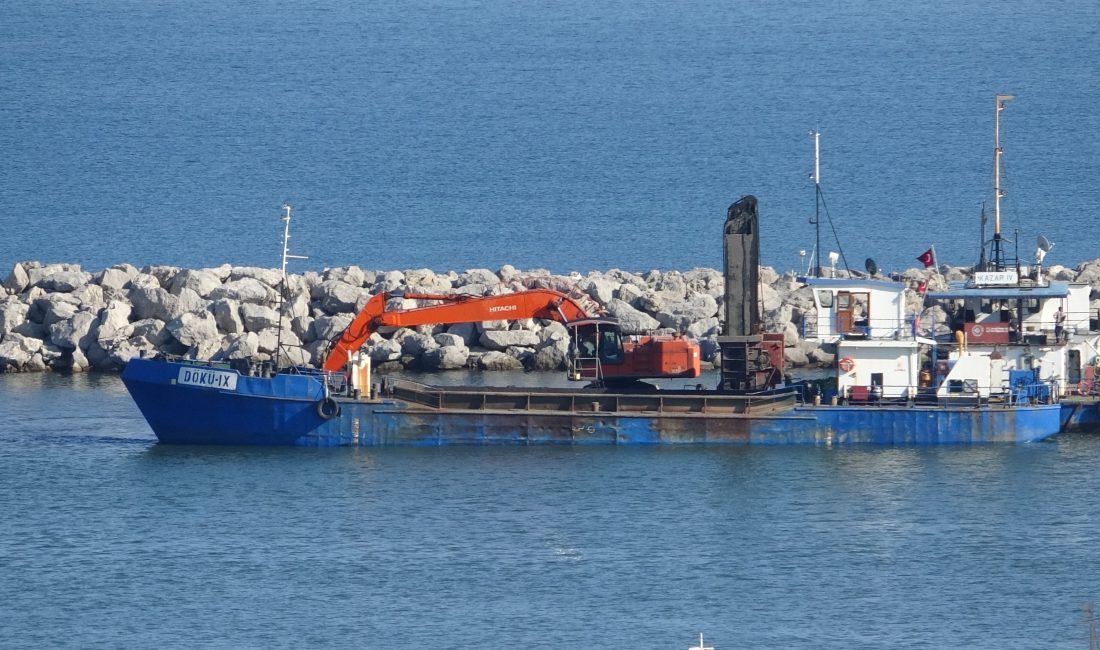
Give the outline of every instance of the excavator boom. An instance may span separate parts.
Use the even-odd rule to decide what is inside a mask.
[[[445,324],[533,318],[559,321],[569,329],[574,345],[570,354],[570,377],[576,380],[629,382],[647,378],[695,378],[701,374],[700,349],[696,343],[679,336],[645,337],[627,341],[623,339],[617,319],[589,315],[579,302],[562,293],[547,289],[536,289],[507,294],[490,296],[408,293],[398,294],[394,297],[435,301],[439,304],[405,310],[386,311],[387,294],[374,295],[334,344],[323,366],[326,371],[337,371],[344,368],[351,353],[356,352],[379,327],[409,327],[427,324]]]
[[[377,329],[384,326],[405,327],[427,324],[449,324],[498,320],[515,320],[527,318],[547,319],[565,322],[588,318],[589,315],[579,303],[562,293],[547,289],[536,289],[515,293],[491,296],[469,296],[465,295],[405,293],[394,296],[408,299],[435,300],[443,304],[398,311],[386,311],[385,306],[389,295],[375,294],[336,341],[324,365],[324,370],[333,371],[343,368],[351,352],[358,350]]]

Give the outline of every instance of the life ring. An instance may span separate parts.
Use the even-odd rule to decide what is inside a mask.
[[[841,371],[845,373],[849,373],[853,371],[855,367],[855,361],[850,357],[845,357],[839,360],[838,366]]]
[[[340,415],[340,405],[333,397],[326,397],[316,403],[315,408],[318,415],[323,419],[327,420]]]

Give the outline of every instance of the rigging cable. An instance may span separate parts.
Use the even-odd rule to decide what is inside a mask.
[[[838,251],[844,264],[844,267],[850,278],[852,275],[847,260],[842,247],[833,221],[829,212],[823,191],[819,188],[818,192],[832,232],[837,245]],[[818,251],[819,259],[820,261],[820,251]]]

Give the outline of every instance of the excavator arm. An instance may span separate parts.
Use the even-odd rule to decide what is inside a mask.
[[[449,324],[498,320],[513,320],[532,318],[556,320],[563,323],[588,318],[589,315],[579,303],[562,293],[547,289],[536,289],[527,291],[491,296],[470,296],[462,295],[403,293],[394,295],[380,294],[373,296],[335,342],[323,366],[326,371],[336,371],[344,368],[350,354],[359,349],[378,328],[386,326],[405,327],[427,324]],[[386,311],[386,302],[389,297],[440,301],[440,304],[400,311]]]

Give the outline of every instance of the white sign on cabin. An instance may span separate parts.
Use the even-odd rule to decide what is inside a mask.
[[[1014,270],[1009,271],[997,271],[975,272],[974,276],[975,284],[979,286],[1002,285],[1014,285],[1018,283],[1018,273]]]

